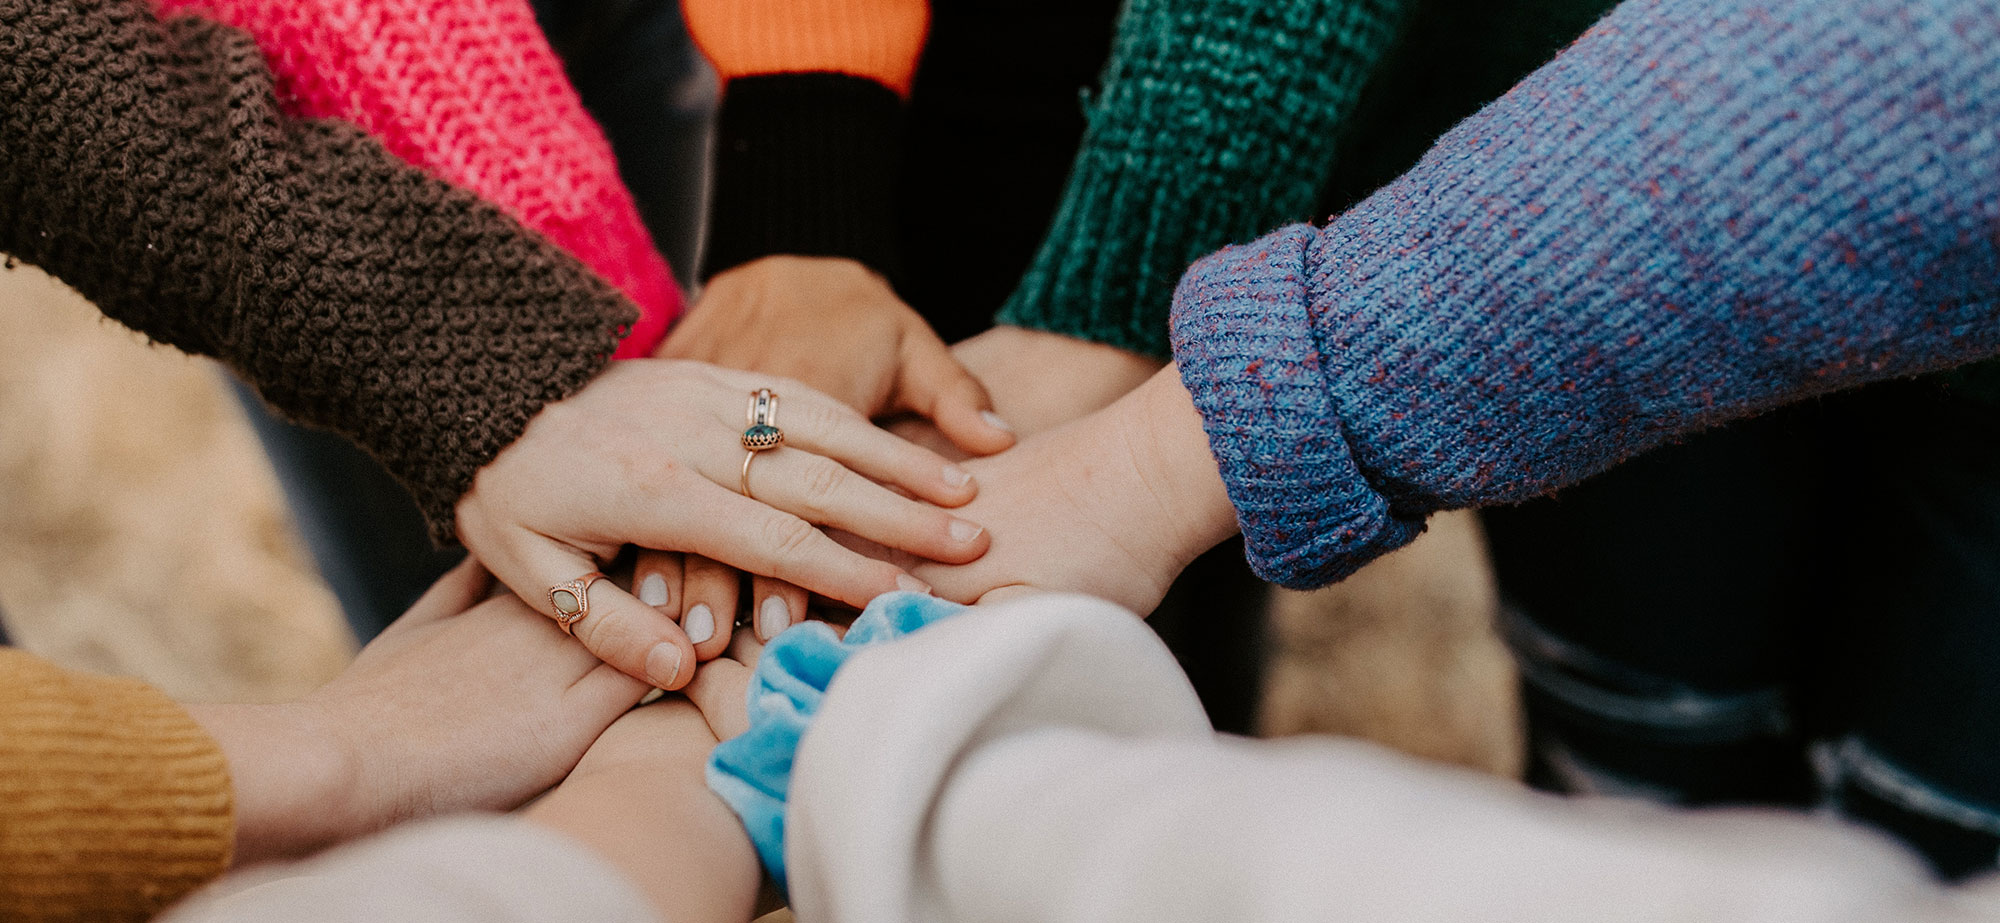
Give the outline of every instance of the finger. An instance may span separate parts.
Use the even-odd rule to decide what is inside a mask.
[[[786,399],[782,404],[783,413],[778,425],[784,430],[785,444],[836,460],[872,481],[898,487],[919,498],[945,507],[961,506],[975,497],[978,491],[970,472],[935,452],[902,439],[877,426],[852,409],[818,393],[804,391],[798,400]],[[731,471],[732,478],[717,480],[726,486],[738,485],[737,471]]]
[[[736,660],[725,658],[705,664],[698,674],[682,691],[703,715],[718,740],[730,740],[747,730],[748,721],[745,695],[752,668]]]
[[[681,494],[672,518],[710,524],[707,528],[676,537],[666,533],[679,531],[663,521],[660,535],[645,534],[652,524],[642,519],[631,524],[632,540],[643,545],[681,545],[689,550],[750,573],[774,577],[859,608],[880,594],[897,590],[928,592],[928,586],[894,565],[868,558],[841,547],[809,522],[732,491],[709,486]],[[719,623],[725,616],[721,609],[715,612]]]
[[[936,507],[904,497],[853,472],[832,459],[799,449],[782,448],[761,453],[753,462],[749,480],[751,497],[816,524],[837,528],[878,543],[937,561],[965,564],[983,555],[991,540],[982,527]]]
[[[563,711],[577,727],[592,728],[606,727],[623,713],[636,705],[655,688],[651,683],[632,678],[608,664],[600,662],[597,666],[568,688],[562,695]]]
[[[681,624],[694,648],[698,661],[707,661],[721,655],[729,644],[736,611],[741,575],[738,571],[704,556],[685,555]]]
[[[680,616],[683,578],[683,554],[642,549],[635,556],[632,579],[634,594],[643,604],[653,607],[671,618]]]
[[[727,652],[729,658],[754,669],[761,658],[764,645],[752,632],[740,633]]]
[[[484,598],[491,583],[491,576],[479,561],[469,555],[465,559],[445,573],[410,607],[399,621],[413,624],[458,614],[474,606]]]
[[[627,675],[663,689],[677,689],[691,676],[695,662],[692,646],[678,624],[660,611],[644,604],[608,580],[597,580],[588,588],[586,613],[571,625],[572,634],[592,653]],[[542,536],[533,536],[514,556],[525,562],[521,581],[508,581],[519,594],[523,587],[557,587],[598,569],[594,559]],[[553,608],[546,589],[535,596],[523,594],[523,600],[548,616]]]
[[[808,593],[786,582],[756,575],[752,580],[753,627],[758,640],[766,642],[805,617]]]
[[[895,401],[900,408],[928,417],[952,443],[972,455],[989,455],[1011,447],[1016,440],[1013,428],[993,412],[993,402],[983,385],[956,359],[945,344],[928,330],[905,338]]]

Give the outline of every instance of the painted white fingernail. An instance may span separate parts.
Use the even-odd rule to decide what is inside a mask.
[[[670,642],[660,642],[648,653],[645,663],[645,670],[649,681],[659,688],[670,688],[678,677],[682,661],[682,654],[678,646]]]
[[[669,594],[666,582],[662,575],[656,573],[649,575],[642,580],[639,591],[639,599],[646,605],[658,608],[666,606],[669,602]]]
[[[697,645],[705,642],[714,636],[716,626],[712,610],[705,604],[698,604],[687,612],[683,619],[682,626],[690,641]]]
[[[908,575],[899,575],[896,579],[896,584],[900,590],[919,593],[932,596],[933,590],[928,585]]]
[[[966,520],[958,519],[952,519],[949,527],[949,531],[952,538],[959,543],[968,543],[977,538],[983,531],[982,527]]]
[[[757,630],[762,640],[768,641],[791,625],[791,615],[784,599],[774,595],[766,598],[761,605],[757,619]]]
[[[943,468],[942,473],[943,480],[947,485],[955,488],[964,486],[972,480],[972,473],[956,465],[948,465]]]
[[[989,410],[979,412],[981,416],[986,423],[995,428],[1007,432],[1013,432],[1014,428],[1006,421],[995,413]]]

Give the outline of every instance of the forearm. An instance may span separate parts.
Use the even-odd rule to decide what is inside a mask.
[[[2000,252],[1989,231],[2000,215],[2000,11],[1992,2],[1864,3],[1632,0],[1505,97],[1447,135],[1415,169],[1319,231],[1294,227],[1203,261],[1183,280],[1176,309],[1176,351],[1203,412],[1260,572],[1294,586],[1321,584],[1410,539],[1431,510],[1522,499],[1568,484],[1683,433],[1833,389],[1949,366],[2000,352]]]
[[[701,715],[684,702],[666,702],[640,709],[621,720],[629,723],[610,732],[631,741],[643,734],[642,756],[600,761],[593,753],[560,785],[522,812],[523,820],[570,837],[616,869],[650,901],[663,920],[738,923],[751,919],[762,878],[758,861],[740,822],[704,782],[704,767],[714,738]]]
[[[254,42],[224,27],[183,19],[162,26],[131,0],[58,3],[0,0],[0,40],[12,47],[0,63],[0,249],[63,277],[108,314],[159,341],[224,360],[289,415],[348,434],[378,456],[414,490],[440,538],[450,536],[451,508],[478,468],[517,436],[538,408],[581,387],[608,359],[633,309],[579,263],[477,199],[402,163],[349,125],[289,120],[277,110],[272,84]]]
[[[1276,225],[1307,219],[1333,164],[1335,142],[1366,80],[1394,37],[1404,0],[1285,0],[1281,3],[1132,0],[1123,11],[1101,88],[1088,101],[1088,124],[1055,219],[1018,288],[998,315],[1001,322],[1066,334],[1152,356],[1168,355],[1168,312],[1174,282],[1183,266],[1218,247],[1251,238]]]
[[[1743,921],[1948,920],[1958,908],[1906,857],[1877,840],[1800,818],[1736,814],[1688,815],[1554,799],[1493,779],[1424,764],[1354,741],[1256,743],[1214,735],[1170,655],[1132,614],[1079,597],[1040,596],[964,613],[846,662],[820,704],[792,768],[787,850],[795,906],[802,917],[836,920],[1461,920],[1465,919]]]
[[[892,279],[900,271],[894,205],[904,126],[904,107],[925,41],[930,16],[927,0],[839,0],[805,3],[795,0],[691,0],[682,6],[692,37],[725,82],[718,124],[708,245],[702,275],[706,278],[765,256],[786,254],[848,258]]]
[[[1157,511],[1153,521],[1136,525],[1143,529],[1154,529],[1172,537],[1171,547],[1177,551],[1167,573],[1176,575],[1198,556],[1237,533],[1237,516],[1210,448],[1200,415],[1175,366],[1167,366],[1108,411],[1123,424],[1124,446],[1134,460],[1138,479],[1155,502],[1143,508]]]
[[[266,705],[189,705],[188,712],[216,742],[226,759],[236,806],[234,865],[244,865],[302,856],[388,824],[389,818],[357,818],[353,809],[358,755],[343,748],[327,722],[310,706],[295,703]]]

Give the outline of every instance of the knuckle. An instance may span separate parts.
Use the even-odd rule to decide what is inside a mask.
[[[845,483],[848,473],[844,467],[833,461],[820,456],[812,456],[800,473],[800,483],[804,502],[816,517],[824,518]]]
[[[777,516],[768,520],[764,527],[764,547],[771,549],[773,560],[781,563],[796,560],[809,548],[818,534],[818,530],[810,523],[802,519],[789,516]]]
[[[812,402],[799,409],[799,424],[803,427],[805,432],[823,435],[837,432],[846,425],[852,422],[851,413],[844,405],[830,402]]]

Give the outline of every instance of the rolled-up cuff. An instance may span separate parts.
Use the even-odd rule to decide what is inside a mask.
[[[1197,262],[1183,277],[1175,296],[1171,327],[1178,370],[1199,411],[1244,534],[1251,566],[1263,578],[1295,589],[1321,586],[1345,577],[1374,558],[1410,542],[1423,528],[1423,512],[1395,510],[1359,467],[1347,439],[1314,330],[1307,251],[1318,231],[1304,224],[1285,227],[1249,244],[1226,248]]]

